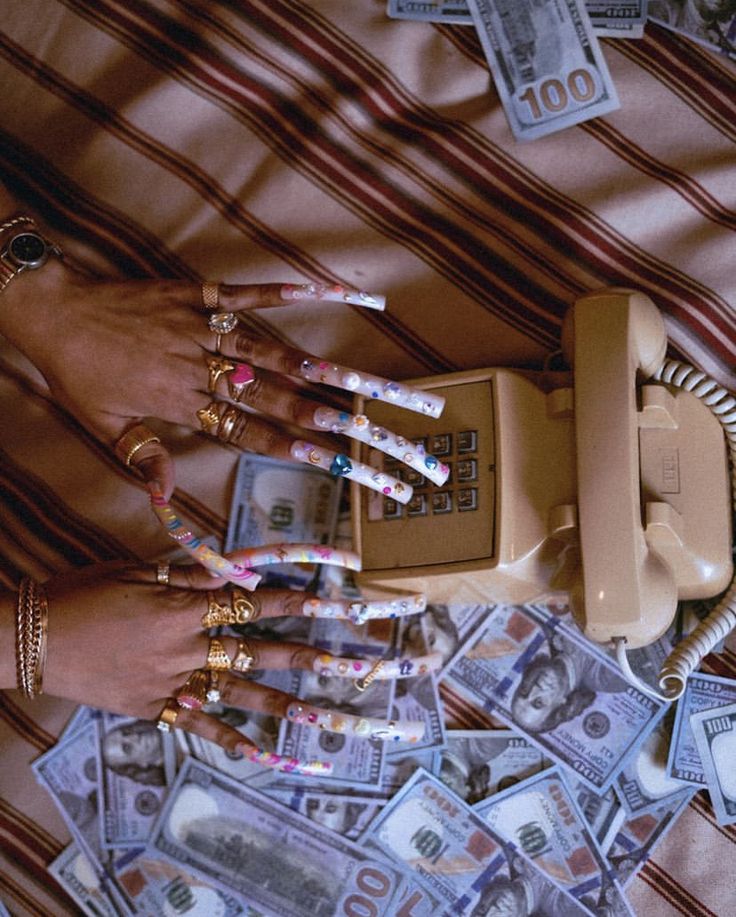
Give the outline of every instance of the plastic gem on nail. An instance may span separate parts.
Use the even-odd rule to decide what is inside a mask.
[[[343,454],[337,454],[332,461],[329,472],[335,476],[343,476],[349,474],[353,469],[352,463],[347,455]]]

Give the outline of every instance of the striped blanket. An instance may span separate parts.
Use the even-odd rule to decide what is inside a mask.
[[[642,40],[603,40],[604,52],[622,103],[620,111],[529,144],[514,143],[472,27],[391,21],[381,0],[3,0],[0,20],[0,174],[20,198],[43,214],[74,265],[91,276],[249,282],[315,280],[341,282],[387,295],[386,314],[331,304],[266,311],[247,317],[254,330],[337,361],[396,379],[492,365],[538,366],[558,347],[562,315],[579,294],[606,285],[634,286],[651,296],[665,316],[673,356],[695,362],[732,388],[736,361],[736,274],[734,270],[736,97],[732,63],[651,22]],[[170,545],[151,517],[140,481],[51,400],[42,378],[4,343],[0,348],[3,436],[0,445],[0,578],[10,588],[27,572],[43,578],[61,570],[111,558],[158,559]],[[11,691],[0,693],[0,896],[13,914],[72,915],[76,909],[44,871],[70,839],[58,813],[35,784],[27,763],[53,744],[72,710],[69,704],[45,697],[30,704]],[[699,794],[629,890],[638,915],[727,915],[736,913],[734,828],[718,828],[705,794]],[[196,531],[224,535],[236,453],[185,429],[165,430],[176,456],[179,488],[173,505]],[[709,660],[708,670],[736,677],[736,657],[729,652]],[[477,725],[473,712],[449,706],[455,726]]]

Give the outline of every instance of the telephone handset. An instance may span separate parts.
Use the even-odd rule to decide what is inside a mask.
[[[430,429],[422,416],[410,421],[389,405],[357,398],[355,408],[376,424],[404,431],[407,438],[441,453],[453,474],[441,490],[408,476],[416,491],[405,509],[361,488],[352,487],[354,542],[363,560],[362,585],[425,591],[431,601],[524,603],[557,590],[569,593],[576,621],[590,638],[603,643],[622,637],[632,649],[657,639],[669,627],[679,599],[712,597],[725,590],[732,578],[729,472],[722,425],[736,420],[728,395],[691,367],[663,363],[666,341],[663,318],[649,298],[633,290],[608,289],[580,298],[564,321],[563,347],[573,366],[574,385],[550,386],[544,375],[498,368],[413,380],[414,384],[446,397],[445,411]],[[381,463],[383,454],[355,444],[356,458]],[[656,372],[662,381],[641,384]],[[408,474],[391,463],[391,473]]]

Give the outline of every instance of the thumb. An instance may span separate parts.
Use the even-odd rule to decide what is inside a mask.
[[[141,474],[146,484],[156,486],[168,502],[175,488],[175,471],[172,457],[157,435],[149,428],[142,424],[137,424],[125,432],[115,443],[115,454],[123,464],[135,467]]]

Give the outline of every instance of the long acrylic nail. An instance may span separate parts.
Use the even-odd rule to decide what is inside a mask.
[[[243,754],[245,758],[257,764],[283,772],[309,776],[327,776],[332,772],[333,766],[332,762],[318,761],[302,761],[296,758],[284,756],[244,743],[238,743],[234,750]]]
[[[301,377],[311,382],[327,384],[345,390],[362,394],[368,398],[392,403],[409,410],[436,418],[440,417],[446,400],[442,397],[410,386],[371,375],[365,375],[355,370],[325,361],[310,358],[302,361],[299,371]]]
[[[281,298],[287,301],[295,301],[307,299],[322,301],[343,302],[349,304],[381,311],[385,309],[386,300],[383,296],[352,288],[346,287],[340,284],[304,283],[302,284],[284,284],[280,291]]]
[[[357,482],[389,497],[400,503],[405,504],[411,499],[413,488],[379,469],[353,460],[345,454],[331,451],[319,446],[299,440],[293,442],[290,450],[293,458],[304,463],[323,468],[335,476],[341,476]]]
[[[229,560],[216,552],[184,526],[183,522],[178,518],[160,490],[149,486],[149,490],[152,509],[170,537],[174,540],[201,565],[217,576],[225,578],[231,582],[253,591],[263,577],[239,563]]]
[[[329,676],[346,677],[362,679],[369,673],[373,673],[373,680],[383,680],[419,676],[440,669],[444,658],[441,653],[437,652],[423,656],[398,658],[392,660],[375,658],[369,659],[358,659],[347,657],[339,657],[326,653],[320,654],[313,663],[313,670],[321,676]]]
[[[361,561],[359,556],[354,552],[325,545],[310,543],[281,543],[241,549],[230,553],[230,558],[236,559],[249,567],[285,563],[301,563],[333,565],[356,571],[361,571]]]
[[[426,611],[427,601],[425,594],[416,594],[387,600],[369,600],[353,601],[337,599],[322,599],[314,597],[305,600],[302,606],[304,617],[344,619],[360,625],[374,619],[390,619]]]
[[[313,419],[317,427],[360,441],[406,464],[440,487],[445,483],[449,474],[449,467],[434,456],[427,453],[421,443],[413,443],[376,424],[372,424],[367,416],[362,414],[356,415],[321,405],[315,411]]]
[[[287,707],[286,718],[293,723],[337,733],[344,733],[375,740],[416,743],[424,736],[425,724],[420,721],[408,721],[397,723],[396,721],[370,717],[361,717],[324,709],[302,702],[293,702]]]

